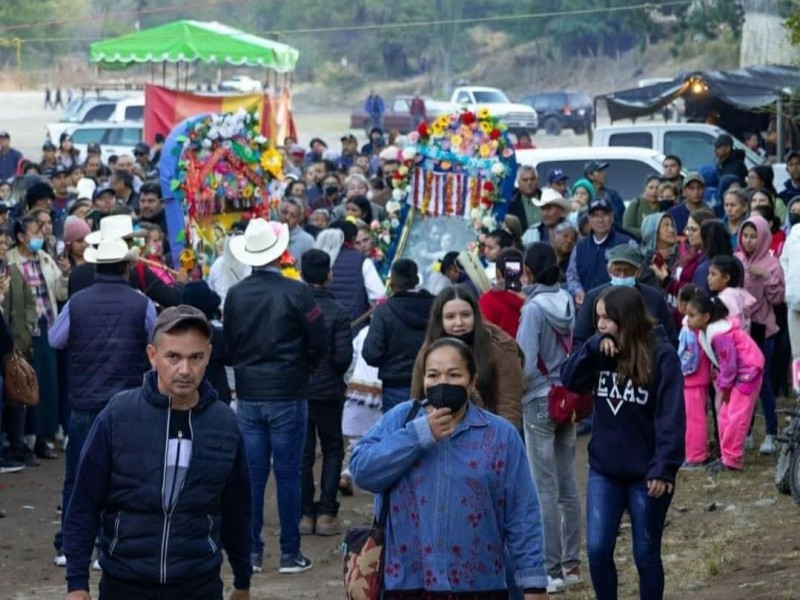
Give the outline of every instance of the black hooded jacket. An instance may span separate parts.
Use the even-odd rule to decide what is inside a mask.
[[[718,162],[718,174],[720,178],[725,175],[731,174],[737,176],[741,181],[745,181],[747,177],[748,171],[745,161],[745,154],[743,150],[735,149],[724,159]]]
[[[312,401],[333,401],[344,402],[345,386],[343,377],[349,368],[353,355],[352,337],[349,313],[343,305],[336,301],[331,293],[324,289],[312,286],[311,291],[321,310],[327,333],[327,350],[313,374],[309,383],[308,399]]]
[[[410,387],[414,363],[418,353],[423,344],[434,296],[425,290],[397,292],[383,305],[376,309],[371,319],[369,331],[364,343],[362,355],[368,364],[379,369],[379,375],[384,387],[397,388]]]

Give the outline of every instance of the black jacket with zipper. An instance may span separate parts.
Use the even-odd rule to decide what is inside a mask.
[[[247,401],[308,399],[308,381],[327,349],[327,337],[322,313],[309,288],[305,283],[286,278],[275,269],[257,270],[228,290],[224,307],[224,335],[227,355],[234,368],[237,399]]]
[[[423,344],[434,297],[426,290],[397,292],[383,305],[378,307],[373,314],[369,331],[364,343],[362,354],[365,361],[370,365],[379,369],[379,375],[384,387],[395,388],[411,387],[413,368],[418,353]]]
[[[189,415],[192,450],[184,484],[172,510],[165,508],[164,489],[167,468],[166,451],[169,439],[170,399],[159,392],[156,373],[152,371],[145,375],[142,387],[116,394],[97,418],[85,443],[69,508],[64,521],[65,552],[68,562],[67,573],[68,591],[88,589],[88,571],[99,521],[101,525],[100,542],[100,565],[105,573],[125,581],[146,585],[181,583],[218,571],[222,562],[221,550],[224,546],[233,570],[237,589],[248,589],[250,577],[250,544],[251,498],[250,481],[245,451],[235,414],[219,400],[208,382],[204,379],[199,388],[200,399]]]
[[[349,368],[353,355],[352,337],[349,312],[343,305],[335,300],[332,294],[325,289],[313,287],[311,291],[322,312],[327,334],[327,350],[309,383],[309,401],[333,401],[344,402],[345,386],[343,377]]]

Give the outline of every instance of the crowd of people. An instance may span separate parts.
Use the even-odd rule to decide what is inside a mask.
[[[89,565],[102,570],[101,597],[138,599],[146,589],[170,598],[221,597],[219,570],[224,547],[234,571],[234,599],[247,598],[251,575],[266,569],[263,533],[265,488],[272,469],[276,479],[280,574],[304,573],[314,564],[302,551],[302,537],[342,535],[339,499],[359,488],[375,493],[376,513],[389,502],[384,575],[385,599],[543,598],[584,580],[580,549],[585,524],[589,574],[598,600],[617,598],[615,543],[622,513],[629,512],[641,598],[661,599],[665,586],[659,543],[680,470],[737,473],[746,467],[747,449],[776,452],[776,396],[789,394],[789,357],[800,358],[800,152],[787,156],[789,179],[778,192],[770,166],[746,167],[726,134],[719,137],[708,167],[684,176],[679,155],[664,158],[663,173],[646,178],[639,198],[621,198],[608,183],[627,176],[593,160],[574,183],[559,168],[541,175],[523,164],[499,228],[479,239],[482,255],[470,258],[463,248],[442,248],[432,275],[409,257],[393,261],[385,287],[373,224],[385,214],[405,138],[394,131],[387,137],[376,122],[365,147],[344,135],[337,153],[316,137],[307,149],[288,138],[280,149],[285,161],[284,196],[273,218],[237,222],[220,242],[206,282],[174,270],[157,170],[159,147],[143,145],[104,164],[96,147],[80,157],[64,135],[58,147],[45,143],[41,161],[25,160],[0,130],[0,353],[18,349],[33,365],[41,390],[38,405],[3,407],[0,472],[18,472],[60,457],[66,445],[61,527],[54,541],[56,566],[66,566],[70,600],[87,599]],[[593,415],[581,423],[556,423],[551,401],[563,388],[593,397]],[[575,469],[576,436],[590,433],[586,515],[581,512]],[[302,281],[284,276],[281,261],[287,251],[296,259]],[[755,442],[754,416],[760,398],[765,435]],[[314,476],[318,442],[322,455],[321,477]]]

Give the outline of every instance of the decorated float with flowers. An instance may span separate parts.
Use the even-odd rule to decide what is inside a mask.
[[[514,152],[505,125],[484,107],[474,112],[465,108],[450,114],[439,115],[431,124],[423,123],[408,136],[408,145],[403,149],[399,167],[392,177],[393,198],[386,206],[388,218],[375,227],[379,250],[387,256],[384,264],[388,265],[395,259],[403,256],[417,261],[424,284],[435,268],[434,263],[450,250],[468,248],[478,259],[484,236],[497,228],[505,213],[512,189],[516,168]]]
[[[226,233],[235,222],[254,217],[274,218],[280,198],[282,174],[282,156],[262,134],[257,114],[242,109],[231,113],[214,113],[192,117],[176,126],[165,141],[160,168],[160,180],[164,201],[169,239],[175,268],[204,277],[222,247]],[[290,255],[283,258],[288,275],[296,275]]]

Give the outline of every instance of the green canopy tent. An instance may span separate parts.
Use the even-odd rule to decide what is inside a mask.
[[[147,63],[162,63],[165,70],[167,63],[186,64],[198,62],[251,67],[262,67],[283,74],[293,71],[299,56],[298,50],[288,45],[259,37],[216,22],[203,22],[191,20],[182,20],[90,44],[90,61],[103,69],[120,70]]]

